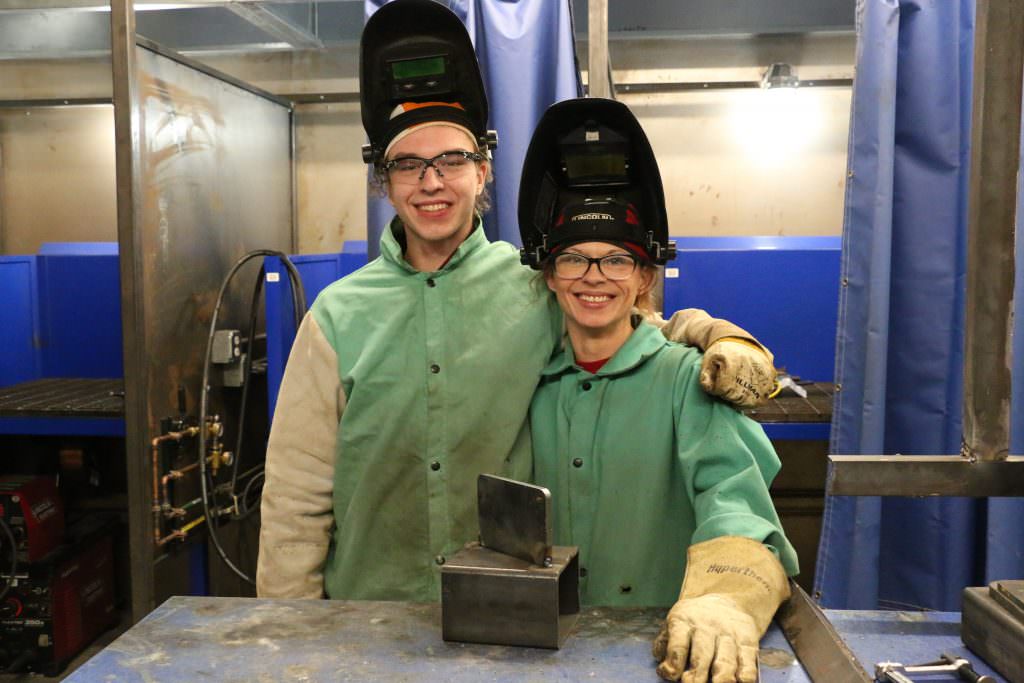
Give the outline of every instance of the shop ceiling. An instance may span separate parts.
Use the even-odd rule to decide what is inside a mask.
[[[181,52],[297,50],[328,48],[356,43],[363,24],[363,0],[289,0],[273,2],[250,0],[181,0],[174,2],[135,0],[137,31],[144,37]],[[854,27],[854,0],[617,0],[608,0],[609,39],[711,35],[779,34],[830,31],[850,32]],[[106,53],[109,49],[109,5],[97,0],[0,0],[0,58],[19,59],[83,56]],[[586,0],[573,2],[577,38],[586,40],[588,9]]]

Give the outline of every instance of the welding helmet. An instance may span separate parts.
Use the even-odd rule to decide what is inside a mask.
[[[495,148],[497,141],[496,132],[487,130],[488,103],[475,53],[465,26],[452,11],[433,0],[395,0],[380,8],[370,17],[363,30],[360,49],[360,90],[362,122],[370,142],[363,147],[363,161],[377,165],[383,163],[386,151],[395,138],[412,127],[442,121],[456,125],[468,131],[482,151]]]
[[[597,98],[578,98],[557,103],[548,108],[535,130],[526,154],[519,191],[518,214],[523,247],[521,257],[523,263],[538,269],[548,256],[571,244],[587,241],[607,241],[622,245],[660,266],[675,257],[675,244],[669,241],[664,196],[659,170],[649,142],[638,121],[624,104],[613,100]]]

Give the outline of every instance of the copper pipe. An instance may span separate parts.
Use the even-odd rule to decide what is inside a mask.
[[[172,532],[165,537],[156,539],[156,544],[161,547],[176,539],[186,539],[189,531],[196,526],[206,521],[204,516],[199,516],[188,523],[178,530]]]
[[[185,438],[197,435],[199,431],[198,427],[193,426],[177,432],[169,432],[152,439],[151,444],[152,478],[152,509],[154,521],[154,539],[158,546],[162,545],[168,541],[161,539],[161,514],[159,453],[159,448],[162,443],[169,441],[180,441]]]
[[[168,514],[173,511],[169,490],[169,481],[182,478],[184,474],[198,467],[198,463],[192,463],[181,468],[171,470],[160,479],[160,486],[162,493],[162,500],[159,504],[159,509],[166,516],[171,517],[176,515]]]
[[[174,540],[179,538],[183,540],[186,538],[187,534],[179,530],[171,532],[167,537],[159,537],[159,531],[155,540],[157,546],[161,547]]]

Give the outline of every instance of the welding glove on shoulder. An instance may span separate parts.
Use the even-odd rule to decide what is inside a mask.
[[[743,537],[725,536],[693,545],[688,551],[686,572],[679,599],[671,609],[652,649],[654,657],[660,663],[656,673],[665,680],[701,683],[710,680],[714,683],[756,683],[759,642],[778,607],[791,594],[784,569],[772,551],[759,542]]]
[[[756,407],[766,402],[774,388],[776,374],[773,354],[743,329],[727,321],[713,318],[702,309],[684,309],[674,313],[667,322],[657,316],[648,320],[660,326],[665,338],[700,348],[704,353],[700,377],[701,386],[707,393],[717,396],[742,408]]]

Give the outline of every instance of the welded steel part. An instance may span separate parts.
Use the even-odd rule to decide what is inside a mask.
[[[472,543],[445,562],[442,568],[442,636],[447,641],[550,648],[560,648],[579,617],[580,606],[578,588],[579,572],[577,547],[552,547],[550,566],[541,566]]]
[[[831,495],[1012,497],[1024,495],[1024,457],[1014,456],[999,461],[970,460],[960,456],[841,456],[831,455],[826,491]]]
[[[546,488],[496,476],[483,474],[478,477],[478,509],[481,545],[495,552],[506,554],[543,567],[549,560],[553,537],[550,494]]]
[[[795,581],[790,579],[791,596],[780,608],[776,617],[789,643],[801,664],[812,681],[832,683],[869,683],[872,678],[859,662],[821,610]]]

